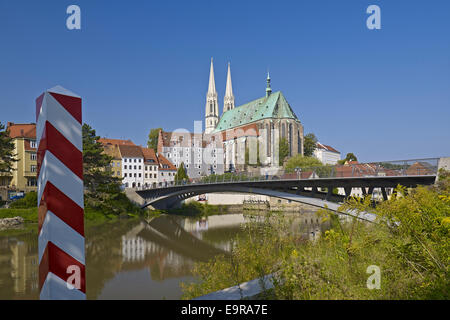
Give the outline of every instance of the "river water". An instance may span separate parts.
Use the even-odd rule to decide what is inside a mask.
[[[242,226],[249,220],[242,214],[229,214],[198,218],[189,218],[178,216],[160,216],[147,221],[134,219],[124,220],[86,228],[86,279],[88,299],[180,299],[182,294],[180,283],[198,281],[192,274],[192,269],[196,261],[206,261],[220,254],[228,254],[233,239],[238,235],[245,236]],[[19,230],[0,231],[0,299],[38,299],[38,258],[37,225],[28,223]],[[304,213],[298,216],[295,228],[309,238],[315,237],[327,227],[312,213]]]

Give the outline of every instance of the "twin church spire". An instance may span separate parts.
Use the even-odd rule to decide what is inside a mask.
[[[207,134],[212,132],[216,127],[219,120],[218,95],[217,94],[215,84],[214,73],[213,60],[211,57],[210,75],[209,80],[208,91],[206,96],[205,119],[205,133]],[[228,63],[228,72],[227,77],[226,90],[224,100],[223,112],[234,109],[235,105],[234,100],[234,95],[233,95],[231,78],[230,63]]]

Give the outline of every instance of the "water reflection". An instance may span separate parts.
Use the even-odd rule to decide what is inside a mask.
[[[206,261],[218,255],[229,255],[232,239],[238,235],[246,236],[241,227],[248,220],[241,214],[231,214],[198,219],[175,216],[162,216],[145,221],[127,220],[86,228],[86,261],[87,299],[179,299],[181,295],[180,282],[196,281],[191,272],[195,261]],[[0,231],[0,299],[38,299],[38,259],[36,226],[32,231],[16,236],[4,236]],[[292,220],[291,228],[307,238],[314,239],[329,226],[320,223],[313,213],[305,213]]]
[[[4,237],[0,237],[0,299],[36,299],[38,296],[38,262],[37,239],[37,232],[30,232],[18,236]]]

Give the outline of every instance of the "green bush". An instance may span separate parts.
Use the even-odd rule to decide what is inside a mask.
[[[13,201],[10,205],[10,208],[32,208],[37,207],[37,193],[33,191],[31,191],[26,194],[24,198]]]

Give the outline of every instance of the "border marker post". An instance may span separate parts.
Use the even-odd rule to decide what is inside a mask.
[[[68,299],[81,300],[86,299],[85,268],[84,210],[83,183],[82,138],[82,98],[59,85],[46,91],[36,99],[36,135],[38,147],[37,156],[38,240],[39,262],[39,281],[40,299]]]

